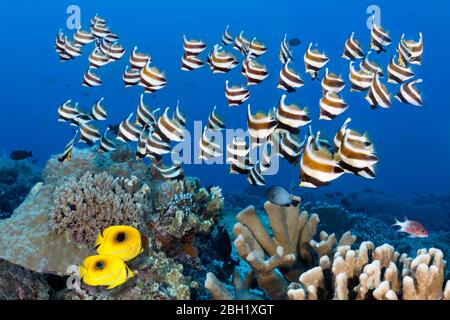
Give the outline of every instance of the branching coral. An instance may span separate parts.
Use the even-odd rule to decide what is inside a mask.
[[[58,234],[68,232],[71,238],[77,242],[89,244],[93,243],[101,230],[114,225],[128,225],[138,227],[143,220],[144,214],[148,209],[149,202],[148,197],[149,191],[146,185],[140,186],[137,178],[128,179],[116,178],[106,172],[95,174],[88,172],[79,179],[71,177],[55,190],[54,199],[55,206],[51,215],[51,229]]]
[[[268,216],[273,235],[264,227],[251,205],[236,216],[237,222],[233,231],[236,238],[234,242],[237,251],[241,258],[249,264],[254,273],[258,285],[265,293],[266,297],[274,299],[312,300],[323,299],[331,299],[340,300],[355,299],[359,300],[373,298],[383,300],[412,299],[450,299],[450,279],[444,289],[444,274],[446,263],[443,259],[442,251],[433,248],[428,250],[422,249],[417,252],[417,256],[413,259],[404,254],[400,255],[392,246],[386,244],[376,247],[369,241],[362,242],[357,250],[351,249],[357,238],[347,231],[337,242],[335,235],[321,231],[318,242],[314,238],[320,218],[315,214],[310,215],[304,210],[301,214],[298,206],[285,208],[266,202],[264,206]],[[225,286],[212,275],[208,275],[205,285],[214,298],[235,298]]]

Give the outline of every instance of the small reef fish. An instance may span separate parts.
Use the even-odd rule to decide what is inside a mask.
[[[267,47],[265,45],[254,38],[250,43],[248,47],[248,55],[253,58],[254,58],[258,57],[262,55],[267,51]]]
[[[229,86],[229,82],[230,81],[226,80],[225,85],[225,96],[230,107],[235,106],[241,105],[244,102],[249,99],[250,95],[250,92],[246,87],[242,86]]]
[[[401,228],[396,231],[401,232],[408,233],[410,238],[424,238],[429,236],[428,232],[421,223],[420,223],[416,221],[412,221],[407,219],[403,222],[401,222],[396,219],[395,220],[395,224],[392,226],[398,226]]]
[[[389,64],[388,65],[387,69],[388,73],[388,81],[389,83],[398,84],[408,80],[412,79],[415,75],[411,68],[404,66],[401,64],[396,62],[396,56],[394,55],[391,59]]]
[[[251,112],[251,108],[248,104],[248,118],[247,116],[248,131],[252,141],[251,140],[252,146],[259,145],[263,144],[270,136],[277,126],[277,122],[271,113],[266,114],[259,112],[254,115]]]
[[[261,167],[259,161],[255,163],[251,169],[249,174],[248,175],[247,180],[251,185],[258,186],[264,186],[266,183],[261,171]]]
[[[119,257],[107,255],[96,255],[94,256],[90,256],[84,259],[82,264],[80,267],[80,276],[82,281],[86,284],[92,286],[107,286],[107,289],[110,290],[126,282],[126,281],[134,276],[134,274],[130,268]]]
[[[333,92],[338,94],[340,92],[344,89],[345,85],[345,81],[339,76],[331,72],[331,74],[328,69],[329,68],[326,68],[324,77],[321,82],[322,90],[323,95],[324,95],[328,92]]]
[[[293,134],[289,132],[284,132],[276,130],[272,135],[272,141],[278,145],[279,155],[293,165],[296,166],[298,162],[299,157],[303,151],[306,141],[306,135],[303,141],[300,141],[298,134]]]
[[[373,49],[378,53],[385,51],[385,46],[391,45],[392,41],[388,32],[382,27],[377,25],[374,21],[372,21],[371,30],[371,42],[370,46],[372,50]]]
[[[58,109],[58,121],[63,122],[70,121],[75,118],[79,115],[79,112],[76,104],[74,105],[70,99],[60,105]]]
[[[410,104],[416,106],[422,106],[423,104],[422,98],[420,93],[416,87],[415,85],[423,82],[423,79],[417,79],[412,81],[411,81],[401,85],[398,92],[395,97],[398,100],[404,103]]]
[[[233,54],[222,50],[222,47],[216,44],[213,48],[212,52],[209,53],[207,61],[213,74],[226,73],[235,68],[239,63]]]
[[[80,131],[80,135],[79,142],[87,143],[90,147],[91,146],[103,136],[99,133],[99,129],[92,124],[87,122],[81,122],[79,127]]]
[[[110,255],[115,256],[124,261],[128,261],[133,259],[143,252],[143,249],[140,232],[135,228],[130,226],[110,226],[98,234],[95,244],[96,251],[101,255]]]
[[[282,64],[287,64],[285,63],[289,60],[293,61],[293,56],[288,44],[287,40],[287,36],[285,33],[283,40],[282,40],[280,49],[279,58]]]
[[[207,45],[202,41],[201,40],[189,39],[184,35],[183,36],[183,49],[185,54],[189,56],[196,56],[203,52],[207,47]]]
[[[181,163],[172,163],[172,165],[167,167],[162,165],[163,164],[152,163],[152,165],[164,179],[171,180],[180,180],[184,178],[184,171]]]
[[[378,71],[378,73],[380,76],[384,76],[384,73],[380,66],[374,61],[369,59],[369,57],[371,53],[371,51],[369,51],[364,59],[359,63],[360,70],[364,71],[372,75],[373,77]]]
[[[184,128],[186,124],[186,119],[184,115],[181,111],[179,105],[179,101],[178,101],[174,112],[173,115],[172,119],[176,125],[180,128]]]
[[[390,95],[385,85],[380,82],[379,77],[379,73],[377,72],[374,77],[371,85],[369,89],[368,93],[365,98],[367,102],[371,105],[371,110],[376,109],[378,105],[383,108],[390,108],[391,104],[391,100]]]
[[[122,79],[124,82],[125,88],[129,88],[138,85],[140,82],[140,78],[141,78],[140,74],[140,70],[129,68],[129,66],[126,66],[123,74]]]
[[[295,197],[291,194],[284,188],[281,186],[276,185],[272,186],[266,190],[265,195],[268,201],[276,205],[286,207],[293,206],[297,206],[300,202],[296,199],[293,198]]]
[[[96,102],[92,108],[91,114],[90,115],[92,119],[98,121],[102,121],[107,119],[107,112],[103,104],[104,98],[102,98]]]
[[[195,70],[201,68],[205,64],[201,59],[194,55],[190,55],[186,53],[184,53],[182,57],[181,64],[181,70],[186,71],[190,71]]]
[[[133,116],[132,112],[124,121],[123,120],[119,126],[119,127],[117,135],[117,140],[127,143],[132,141],[136,143],[139,139],[142,129],[130,120]]]
[[[351,84],[351,92],[355,91],[356,92],[361,92],[369,90],[370,87],[372,83],[374,76],[370,73],[361,69],[357,71],[354,66],[354,64],[352,60],[350,63],[349,79]]]
[[[342,58],[349,60],[361,59],[364,57],[364,53],[362,49],[359,41],[354,38],[355,33],[353,32],[352,32],[349,38],[346,40],[343,53]]]
[[[421,63],[423,52],[423,38],[422,33],[419,33],[419,39],[417,42],[413,40],[404,40],[404,34],[402,34],[397,50],[399,56],[398,60],[399,64],[409,65],[409,63],[417,65],[421,65]]]
[[[277,131],[289,132],[293,134],[297,134],[299,132],[299,128],[306,125],[311,122],[311,120],[308,115],[308,111],[306,108],[302,109],[295,104],[286,104],[286,94],[283,94],[280,100],[277,108],[275,113],[275,117],[277,122]]]
[[[228,30],[229,26],[227,25],[222,35],[222,44],[225,45],[229,45],[233,43],[233,38],[230,34]]]
[[[218,157],[222,155],[222,151],[220,145],[216,143],[215,144],[214,136],[210,134],[211,129],[207,128],[206,126],[203,130],[201,140],[200,138],[199,147],[200,151],[199,158],[208,161],[214,158]]]
[[[271,158],[273,150],[273,142],[269,140],[269,141],[265,143],[262,147],[263,151],[259,162],[260,172],[263,173],[269,169],[271,165]]]
[[[320,100],[319,104],[320,106],[320,115],[319,120],[332,120],[347,110],[348,105],[337,93],[330,91],[332,92],[326,92],[324,96]]]
[[[263,65],[259,63],[254,59],[248,57],[245,69],[245,75],[247,79],[247,86],[256,85],[260,83],[265,79],[268,77],[269,73],[267,70],[266,66]]]
[[[216,112],[216,107],[215,105],[208,119],[208,126],[207,124],[208,129],[217,131],[225,129],[225,125],[222,119]]]
[[[178,122],[173,119],[169,119],[168,113],[169,107],[167,107],[164,112],[159,118],[157,122],[156,128],[156,132],[163,141],[170,142],[170,141],[177,142],[182,142],[185,138],[182,125],[181,127]]]
[[[61,162],[69,162],[71,159],[73,148],[76,138],[78,134],[78,130],[77,130],[73,138],[66,146],[62,154],[58,157],[58,161]]]
[[[291,63],[291,59],[288,59],[281,70],[279,76],[279,81],[277,87],[277,88],[282,89],[289,92],[294,92],[298,88],[302,87],[304,84],[304,82],[300,76],[298,72],[289,67],[289,63]]]
[[[152,111],[149,106],[145,104],[144,99],[144,94],[141,94],[137,110],[136,122],[135,122],[137,126],[143,127],[148,126],[153,127],[155,124],[157,120],[155,113],[159,111],[159,109],[156,109]]]
[[[233,48],[239,51],[244,55],[246,55],[246,53],[250,44],[250,41],[244,37],[244,31],[241,31],[237,37],[235,39],[233,46]]]
[[[108,132],[110,131],[109,126],[105,131],[100,140],[99,146],[99,150],[100,150],[104,152],[109,152],[117,149],[116,145],[114,141],[108,137]]]
[[[162,89],[166,86],[167,80],[164,72],[160,71],[155,67],[150,66],[151,60],[149,59],[147,63],[140,73],[141,77],[139,85],[143,87],[146,93],[152,93]]]
[[[83,46],[91,43],[95,41],[96,39],[94,35],[89,31],[82,30],[81,28],[77,30],[74,35],[74,41],[75,45],[78,45]]]
[[[164,141],[156,134],[150,134],[147,139],[146,144],[146,155],[151,158],[157,160],[161,160],[163,155],[171,152],[171,149],[170,144]]]
[[[304,55],[304,60],[306,71],[306,73],[310,74],[312,78],[312,80],[314,80],[318,78],[318,73],[329,61],[330,60],[328,56],[324,53],[320,53],[317,49],[313,49],[312,47],[313,43],[310,43],[307,50]]]
[[[96,69],[104,66],[111,62],[109,56],[104,53],[103,52],[99,47],[96,47],[91,53],[88,58],[90,65],[90,67]]]
[[[10,159],[16,161],[24,160],[28,158],[32,157],[32,151],[22,150],[15,150],[10,153]]]
[[[300,180],[300,187],[315,188],[327,185],[332,181],[344,174],[344,171],[334,159],[333,156],[325,146],[320,145],[319,138],[321,132],[317,132],[315,136],[309,136],[306,143],[300,162],[300,171],[301,175]]]
[[[83,80],[83,86],[88,87],[92,87],[101,86],[103,83],[100,77],[101,76],[99,76],[93,72],[91,67],[89,67],[89,68],[84,75]]]
[[[139,47],[135,46],[130,56],[129,61],[131,68],[137,70],[142,70],[147,64],[151,59],[150,55],[138,52],[138,48]]]

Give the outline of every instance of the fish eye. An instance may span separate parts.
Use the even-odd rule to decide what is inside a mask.
[[[117,234],[116,239],[117,242],[121,242],[125,241],[126,237],[125,233],[123,232],[121,232]]]
[[[96,269],[101,270],[105,267],[103,266],[105,266],[103,261],[98,261],[95,266]]]

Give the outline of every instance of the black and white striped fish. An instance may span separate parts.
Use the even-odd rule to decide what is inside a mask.
[[[101,79],[98,75],[93,72],[91,67],[90,66],[84,75],[83,80],[83,86],[90,87],[94,87],[102,85],[103,83]]]
[[[328,68],[326,68],[324,77],[321,83],[323,96],[327,92],[333,92],[338,93],[344,89],[345,85],[345,81],[339,76],[333,73],[329,73],[329,72]]]
[[[315,188],[327,185],[332,181],[343,175],[344,171],[333,158],[333,156],[325,146],[321,146],[318,141],[321,132],[317,132],[315,137],[309,136],[306,143],[300,162],[300,171],[301,175],[300,180],[300,187]]]
[[[120,59],[125,55],[126,49],[121,45],[117,43],[110,43],[104,40],[101,45],[100,48],[103,52],[105,55],[109,56],[110,60],[112,61],[116,61]]]
[[[248,47],[248,55],[253,58],[254,58],[258,57],[262,55],[267,51],[267,47],[261,42],[260,42],[254,38],[253,38]]]
[[[302,87],[304,85],[304,81],[301,78],[298,72],[289,67],[289,63],[291,63],[291,59],[288,59],[281,70],[279,76],[279,80],[277,88],[279,88],[289,92],[293,92],[298,88]]]
[[[149,131],[148,126],[145,126],[142,130],[140,134],[139,139],[137,143],[136,155],[136,159],[144,159],[147,155],[147,143],[149,136]]]
[[[300,156],[303,151],[307,139],[306,135],[303,141],[299,140],[298,134],[293,134],[289,132],[284,132],[276,130],[272,135],[273,139],[272,140],[276,144],[279,151],[279,155],[293,165],[296,166],[298,162]]]
[[[64,52],[70,59],[74,59],[82,55],[81,46],[77,45],[73,42],[72,42],[66,37],[65,36],[64,45]]]
[[[216,107],[215,105],[208,119],[208,123],[207,128],[210,130],[215,130],[217,131],[225,129],[225,125],[223,121],[219,115],[217,115],[216,111]]]
[[[184,171],[181,163],[174,163],[173,162],[171,166],[164,166],[164,165],[153,162],[152,165],[156,170],[164,179],[171,180],[179,180],[184,178]]]
[[[266,114],[259,112],[252,116],[250,104],[248,106],[248,116],[247,118],[248,130],[251,140],[251,146],[260,145],[267,141],[267,140],[276,128],[278,123],[277,122],[271,113]]]
[[[305,51],[304,60],[306,70],[306,74],[307,73],[311,75],[313,80],[318,78],[318,72],[329,62],[329,58],[328,57],[325,53],[321,53],[316,49],[312,49],[312,43],[310,43],[306,52]]]
[[[226,159],[226,163],[231,164],[231,165],[235,164],[239,167],[245,167],[245,163],[248,159],[248,157],[250,150],[244,138],[238,137],[233,137],[233,140],[228,144],[226,149],[227,151]],[[244,173],[237,171],[237,173],[246,174],[249,172],[250,168],[247,168]],[[243,164],[242,166],[238,165]]]
[[[388,82],[391,83],[398,84],[408,80],[412,79],[415,75],[411,68],[405,66],[397,63],[395,60],[396,56],[394,55],[391,59],[389,64],[387,68],[388,72]]]
[[[74,105],[70,99],[60,105],[58,109],[58,121],[63,122],[70,121],[75,118],[79,115],[79,110],[78,112],[77,104]]]
[[[421,65],[421,63],[423,52],[423,38],[422,33],[419,33],[419,41],[409,40],[404,40],[404,33],[402,36],[398,46],[397,51],[399,55],[399,64],[407,65],[410,63],[416,65]]]
[[[66,55],[65,46],[65,37],[63,32],[61,31],[63,30],[59,30],[55,42],[55,49],[59,57],[61,62],[64,62],[71,59],[71,58],[67,53]]]
[[[370,56],[371,51],[369,51],[366,56],[364,60],[361,61],[359,66],[360,68],[360,70],[364,71],[374,76],[377,71],[380,76],[384,76],[384,73],[381,67],[375,62],[369,59],[369,54]]]
[[[326,92],[324,96],[320,99],[320,115],[319,120],[331,120],[335,118],[342,113],[348,108],[348,104],[338,94],[334,92]]]
[[[184,35],[183,36],[183,49],[186,55],[196,56],[203,52],[207,47],[207,45],[202,41],[201,40],[189,39]]]
[[[350,130],[347,134],[347,138],[349,142],[354,142],[362,144],[366,147],[368,147],[372,146],[372,143],[367,136],[367,133],[361,134],[358,132],[354,130]],[[346,120],[341,127],[334,137],[333,141],[334,145],[334,153],[338,153],[343,137],[346,132],[348,128],[348,124],[351,122],[351,118],[347,118]]]
[[[180,128],[184,128],[186,124],[186,119],[184,115],[181,111],[179,105],[179,101],[177,101],[177,103],[172,119],[176,125]]]
[[[360,70],[357,71],[355,70],[353,61],[350,62],[350,66],[349,79],[351,84],[351,88],[350,91],[354,91],[359,92],[370,90],[369,89],[372,83],[374,77],[372,74],[360,69]]]
[[[152,111],[149,106],[145,104],[144,99],[144,94],[141,94],[137,110],[136,125],[143,127],[148,126],[153,127],[157,120],[155,114],[155,113],[159,111],[159,109]]]
[[[120,123],[118,132],[117,136],[117,140],[127,143],[128,142],[135,142],[139,141],[139,138],[142,131],[142,128],[137,126],[136,124],[132,122],[133,113],[131,113],[127,118]]]
[[[279,54],[279,58],[282,64],[287,64],[285,63],[289,60],[293,61],[293,56],[288,44],[287,39],[287,34],[285,34],[283,39],[281,43],[280,53]]]
[[[248,51],[248,48],[250,44],[250,41],[243,36],[244,32],[245,31],[241,31],[237,37],[235,39],[233,46],[233,48],[239,51],[244,55],[246,55]]]
[[[205,64],[201,59],[194,55],[190,55],[186,53],[184,53],[181,60],[181,70],[186,71],[190,71],[195,70],[200,68]]]
[[[78,28],[74,35],[74,44],[77,45],[83,46],[91,43],[95,41],[96,38],[95,37],[91,32],[83,30],[80,28]]]
[[[147,155],[151,158],[153,159],[160,160],[164,154],[168,154],[171,152],[171,148],[170,144],[164,141],[156,134],[150,134],[147,139],[146,144]]]
[[[343,168],[345,172],[350,173],[367,178],[372,179],[375,177],[374,165],[378,162],[378,157],[374,153],[373,143],[368,145],[363,141],[359,141],[348,137],[350,134],[350,129],[346,129],[341,142],[336,158],[339,162],[339,165]]]
[[[229,82],[230,81],[226,80],[225,85],[225,96],[227,100],[229,106],[237,106],[248,100],[250,96],[250,92],[249,91],[246,87],[242,86],[229,86]]]
[[[266,66],[262,65],[255,60],[256,59],[248,58],[245,73],[247,80],[247,86],[254,85],[256,85],[260,83],[265,79],[267,78],[269,74],[267,70]]]
[[[110,58],[108,55],[104,54],[102,50],[99,49],[101,48],[95,47],[88,59],[90,64],[90,67],[96,69],[106,65],[107,64],[111,62]]]
[[[91,146],[102,137],[101,136],[99,129],[92,124],[88,122],[81,122],[79,125],[80,132],[80,136],[79,141],[87,144]]]
[[[102,136],[100,140],[99,146],[99,150],[106,153],[107,152],[113,151],[117,148],[116,144],[113,140],[108,137],[109,128],[107,128]]]
[[[128,67],[130,66],[126,66],[122,78],[124,82],[125,87],[127,88],[135,86],[139,84],[141,79],[140,70],[131,68]]]
[[[358,40],[354,39],[355,32],[352,32],[349,38],[346,40],[343,53],[342,58],[349,60],[361,59],[364,57],[364,53],[360,44]]]
[[[234,55],[229,52],[223,51],[221,47],[216,44],[213,48],[212,52],[208,56],[208,63],[211,69],[214,74],[219,73],[224,73],[228,72],[234,68],[239,64]]]
[[[422,106],[423,104],[422,98],[420,93],[416,87],[415,85],[423,82],[423,80],[421,79],[417,79],[412,81],[402,84],[398,92],[395,96],[395,98],[401,102],[409,104],[416,106]]]
[[[233,38],[230,34],[228,30],[229,26],[227,25],[222,35],[222,44],[225,45],[229,45],[233,43]]]
[[[391,44],[392,42],[388,32],[382,27],[377,25],[374,20],[373,22],[372,20],[371,31],[371,42],[370,46],[372,50],[373,49],[378,53],[385,51],[385,47]]]
[[[96,21],[91,27],[91,33],[98,39],[102,39],[112,32],[108,28],[104,23]]]
[[[150,58],[145,67],[141,71],[140,76],[141,76],[139,85],[143,87],[146,93],[152,93],[161,89],[165,87],[167,83],[167,80],[164,72],[160,71],[155,67],[150,67]]]
[[[199,142],[199,159],[201,159],[207,161],[222,156],[222,150],[220,145],[219,144],[215,142],[215,139],[210,130],[206,127],[204,127],[202,134],[202,136]]]
[[[169,108],[166,108],[163,114],[159,118],[155,129],[157,133],[163,141],[170,142],[170,141],[179,142],[183,141],[185,138],[184,134],[183,129],[177,122],[169,118],[168,113]]]
[[[132,69],[140,70],[144,68],[151,59],[150,55],[138,52],[138,48],[139,47],[135,46],[130,56],[129,61],[130,65]]]
[[[96,102],[93,106],[90,115],[92,119],[98,121],[102,121],[107,119],[107,112],[103,104],[104,98],[102,98]]]
[[[270,167],[271,166],[272,156],[275,156],[274,151],[274,146],[273,142],[270,140],[263,144],[262,148],[262,152],[260,156],[259,165],[259,170],[262,174],[267,171]]]
[[[106,24],[106,20],[97,13],[94,17],[92,17],[90,21],[90,25],[91,27],[97,24],[100,25],[105,26]]]
[[[264,186],[266,183],[261,171],[259,161],[258,162],[254,164],[248,175],[247,180],[251,185],[260,186]]]
[[[76,138],[78,134],[78,129],[70,142],[66,145],[64,150],[62,154],[58,157],[58,161],[61,162],[68,162],[70,161],[72,156],[73,148]]]
[[[311,120],[308,115],[306,108],[302,109],[298,106],[294,104],[287,105],[285,101],[286,97],[286,94],[283,94],[279,102],[275,115],[277,123],[277,129],[286,132],[290,132],[294,134],[299,133],[299,128],[306,125],[311,122]]]
[[[375,109],[378,106],[385,108],[390,108],[391,102],[389,93],[385,85],[380,82],[379,77],[379,73],[376,73],[374,77],[368,93],[365,98],[371,105],[371,109]]]

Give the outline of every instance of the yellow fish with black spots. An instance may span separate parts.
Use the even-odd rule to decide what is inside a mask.
[[[126,282],[126,281],[134,276],[134,274],[130,268],[118,257],[105,255],[96,255],[94,256],[90,256],[84,259],[82,264],[80,267],[80,277],[85,284],[92,286],[107,286],[108,290],[112,289]]]
[[[143,252],[141,236],[140,232],[135,228],[128,226],[112,226],[107,228],[101,233],[98,236],[95,245],[97,252],[102,255],[110,255],[115,256],[124,261],[128,261],[133,259],[141,253]]]

